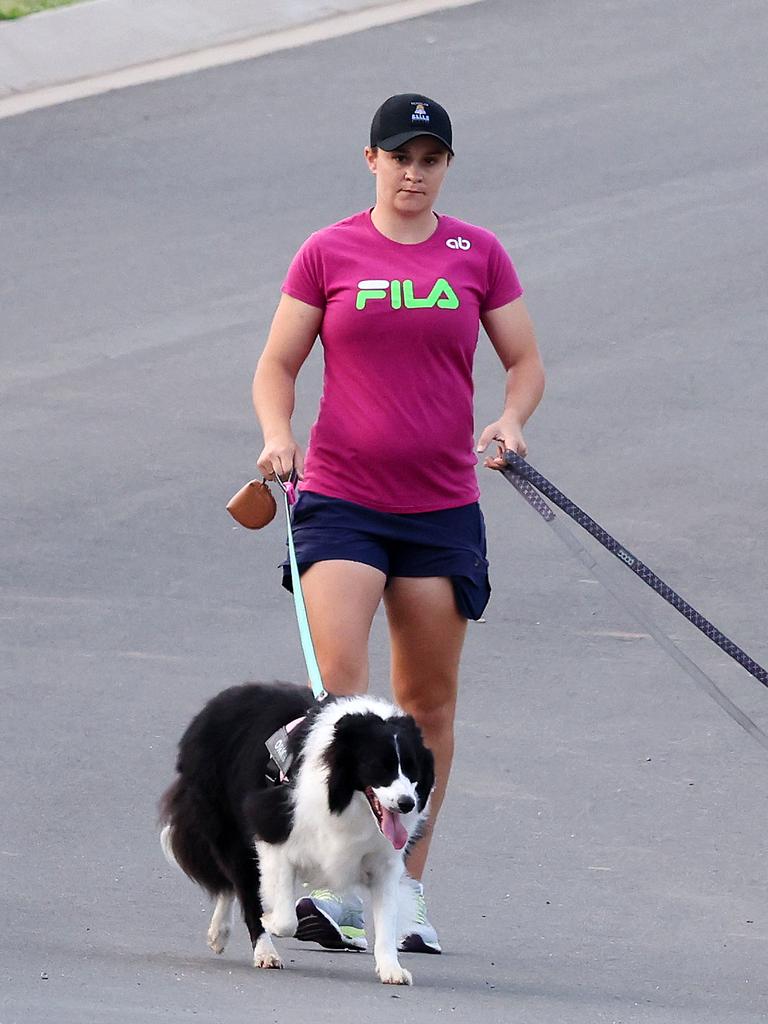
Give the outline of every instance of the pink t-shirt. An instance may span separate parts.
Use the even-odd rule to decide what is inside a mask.
[[[427,241],[413,245],[391,241],[376,229],[367,210],[313,234],[295,255],[281,290],[287,294],[325,311],[319,335],[324,349],[324,381],[318,416],[311,433],[302,488],[386,512],[421,512],[456,507],[476,501],[479,495],[475,468],[472,370],[481,314],[517,299],[523,292],[509,256],[491,232],[451,217],[440,216],[436,231]]]

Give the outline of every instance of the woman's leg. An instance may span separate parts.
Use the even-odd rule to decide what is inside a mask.
[[[302,574],[302,587],[313,641],[323,682],[329,693],[342,696],[367,692],[368,686],[368,643],[373,617],[380,602],[386,581],[385,573],[365,563],[342,560],[327,560],[314,563]]]
[[[322,679],[329,693],[342,696],[364,693],[368,687],[368,643],[373,617],[380,602],[386,581],[385,573],[367,564],[345,560],[327,560],[314,563],[302,576],[302,587],[312,635]],[[327,948],[366,949],[362,901],[352,894],[337,894],[315,889],[297,902],[299,923],[296,938],[318,943]]]
[[[436,787],[432,797],[430,817],[427,830],[410,854],[407,865],[409,874],[416,879],[421,878],[428,852],[433,828],[445,793],[453,755],[455,714],[460,656],[468,622],[457,610],[451,579],[444,577],[413,578],[393,577],[384,595],[390,633],[392,687],[396,702],[416,720],[435,759]]]

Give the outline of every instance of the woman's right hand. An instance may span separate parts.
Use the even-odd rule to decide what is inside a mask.
[[[294,468],[300,480],[303,479],[304,463],[304,453],[291,433],[266,439],[264,447],[257,461],[258,469],[266,479],[275,479],[275,474],[286,480]]]

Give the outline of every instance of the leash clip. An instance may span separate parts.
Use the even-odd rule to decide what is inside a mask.
[[[275,481],[278,485],[285,495],[289,506],[295,505],[298,499],[297,489],[298,476],[294,468],[292,469],[288,479],[284,481],[280,479],[279,475],[275,472]]]

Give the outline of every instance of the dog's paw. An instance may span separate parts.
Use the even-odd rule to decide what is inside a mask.
[[[217,954],[223,953],[229,940],[232,926],[234,901],[234,894],[230,892],[223,892],[218,894],[207,934],[207,944],[212,951]]]
[[[284,965],[271,940],[268,934],[264,933],[259,938],[254,949],[254,957],[253,961],[254,967],[262,969],[282,969]]]
[[[272,911],[262,916],[262,926],[272,935],[278,937],[293,937],[296,933],[298,926],[298,921],[295,913],[291,907],[291,912],[285,915],[279,915]]]
[[[221,922],[221,924],[215,925],[211,921],[211,926],[208,930],[208,948],[213,950],[216,953],[223,953],[226,947],[231,931],[227,922]]]
[[[284,969],[284,964],[277,952],[273,951],[272,953],[261,954],[254,952],[254,967],[262,969]]]
[[[413,984],[412,974],[397,963],[383,967],[377,966],[376,971],[382,983],[394,985],[405,985],[409,986]]]
[[[219,925],[212,924],[209,928],[207,935],[207,943],[210,949],[218,955],[223,953],[230,937],[231,930],[229,924],[223,923]]]

